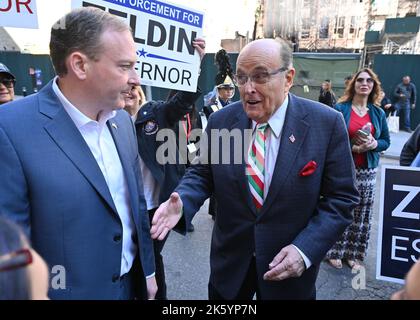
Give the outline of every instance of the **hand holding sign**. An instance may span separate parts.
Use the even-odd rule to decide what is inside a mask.
[[[196,49],[200,57],[200,61],[202,60],[205,54],[205,46],[206,44],[204,39],[200,38],[196,38],[192,43],[194,48]]]

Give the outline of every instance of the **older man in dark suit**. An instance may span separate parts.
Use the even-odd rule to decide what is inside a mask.
[[[134,127],[128,114],[122,110],[131,87],[140,84],[134,66],[137,59],[135,46],[130,28],[120,19],[98,9],[85,8],[73,11],[64,17],[65,27],[52,28],[50,45],[52,61],[58,76],[37,94],[6,105],[0,109],[0,214],[8,217],[23,226],[33,245],[53,270],[62,270],[61,284],[50,287],[49,297],[53,299],[118,299],[153,298],[157,290],[152,242],[140,171],[137,144]]]
[[[243,49],[238,57],[236,79],[242,100],[221,110],[210,117],[207,128],[207,143],[202,143],[200,157],[187,173],[171,197],[158,209],[153,220],[152,237],[162,239],[170,229],[177,225],[179,231],[183,231],[184,221],[190,221],[209,194],[214,193],[219,203],[211,244],[209,294],[209,299],[251,299],[256,292],[257,299],[316,299],[315,283],[321,261],[325,254],[352,220],[351,209],[360,201],[354,183],[354,170],[348,137],[343,118],[338,112],[318,103],[297,97],[288,92],[292,85],[295,71],[292,65],[292,52],[286,42],[265,39],[252,42]],[[243,137],[247,146],[239,153],[233,150],[241,144]],[[230,132],[231,136],[221,144],[219,137]],[[242,133],[242,137],[237,138],[237,132]]]

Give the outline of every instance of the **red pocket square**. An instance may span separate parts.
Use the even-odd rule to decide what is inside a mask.
[[[300,172],[299,175],[304,177],[313,174],[317,168],[317,163],[315,161],[311,161],[307,163]]]

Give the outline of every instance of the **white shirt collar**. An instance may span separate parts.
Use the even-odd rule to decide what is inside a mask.
[[[114,110],[110,112],[100,114],[99,121],[92,120],[84,114],[66,98],[59,88],[57,83],[58,79],[58,75],[54,79],[52,86],[54,92],[73,121],[78,129],[82,128],[82,127],[91,122],[98,123],[101,127],[105,125],[108,120],[116,116],[116,111]]]
[[[279,137],[284,124],[285,118],[289,100],[287,94],[282,104],[270,118],[268,121],[271,130],[277,139]],[[252,123],[252,127],[254,131],[257,124],[257,122],[253,120]]]

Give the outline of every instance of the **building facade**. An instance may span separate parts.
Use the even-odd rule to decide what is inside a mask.
[[[257,26],[257,38],[278,36],[288,39],[295,44],[295,51],[340,52],[358,52],[364,47],[364,34],[367,27],[369,10],[371,9],[371,4],[370,0],[366,1],[356,0],[260,0],[261,14]]]
[[[384,29],[386,19],[411,17],[420,16],[420,9],[419,0],[305,0],[260,0],[256,16],[256,23],[255,38],[274,38],[278,36],[290,40],[294,45],[295,51],[338,52],[362,52],[365,45],[365,32],[370,31],[380,31]],[[386,53],[390,52],[395,53],[395,45],[402,53],[417,52],[413,47],[419,47],[419,37],[417,36],[408,41],[404,38],[402,43],[393,43],[390,38],[386,46],[382,46]]]
[[[20,52],[20,49],[18,45],[10,35],[5,29],[4,27],[0,27],[0,51],[5,52]]]

